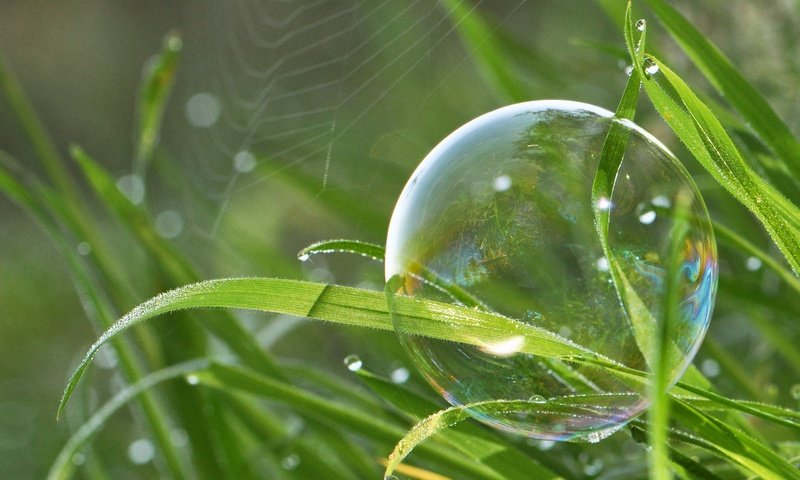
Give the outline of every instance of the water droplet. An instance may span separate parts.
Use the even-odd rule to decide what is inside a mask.
[[[717,377],[721,373],[721,368],[718,362],[712,358],[708,358],[701,361],[700,368],[703,374],[708,377],[711,378]]]
[[[633,65],[627,65],[624,69],[625,74],[629,77],[632,73],[634,68]]]
[[[425,158],[402,192],[391,220],[386,243],[385,279],[402,295],[462,305],[472,310],[491,311],[519,321],[506,331],[483,332],[470,327],[469,311],[443,308],[434,312],[441,326],[452,325],[442,340],[419,335],[419,319],[391,309],[392,322],[413,363],[450,404],[458,405],[500,398],[529,398],[533,391],[554,402],[564,399],[564,409],[546,416],[524,412],[520,415],[477,408],[471,411],[477,419],[505,431],[546,440],[577,440],[619,428],[649,406],[646,395],[632,384],[601,370],[577,368],[568,361],[558,361],[529,353],[525,328],[541,328],[633,369],[648,370],[649,363],[640,349],[648,339],[638,338],[610,275],[600,273],[610,267],[594,222],[598,210],[608,211],[608,248],[617,266],[654,318],[661,319],[665,285],[677,284],[681,314],[667,333],[677,355],[670,355],[670,382],[675,382],[690,362],[706,330],[716,287],[716,249],[708,215],[695,185],[672,154],[633,122],[617,123],[612,113],[591,105],[562,101],[539,101],[508,106],[489,113],[455,131]],[[592,182],[601,157],[602,146],[612,124],[628,128],[629,143],[612,193],[593,197]],[[671,248],[670,236],[675,219],[650,205],[663,199],[684,198],[693,221],[678,249]],[[500,172],[509,177],[514,194],[498,195],[495,176],[485,172]],[[667,268],[671,250],[680,252],[680,269]],[[642,224],[651,221],[647,236],[642,234]],[[530,311],[541,315],[532,322]]]
[[[595,264],[598,270],[602,272],[607,272],[610,270],[610,266],[609,262],[607,258],[603,256],[603,257],[598,258]]]
[[[298,256],[298,260],[302,262],[305,262],[309,260],[310,256],[310,255],[306,253]]]
[[[656,207],[665,208],[671,208],[671,202],[669,198],[665,195],[658,195],[651,200],[651,204]]]
[[[345,365],[350,371],[355,372],[361,369],[363,365],[362,359],[356,355],[352,354],[345,357],[344,362]]]
[[[186,382],[190,385],[195,385],[199,384],[199,377],[194,374],[190,374],[186,376]]]
[[[154,458],[155,452],[155,448],[153,444],[149,439],[143,438],[133,441],[128,448],[128,457],[131,462],[137,465],[145,464],[149,462]]]
[[[649,76],[656,74],[659,70],[659,66],[650,58],[646,58],[643,63],[644,72]]]
[[[257,160],[254,154],[246,150],[244,150],[239,152],[235,155],[233,160],[234,164],[234,169],[238,172],[242,173],[246,173],[252,171],[255,167],[257,163]]]
[[[205,128],[210,127],[215,124],[221,115],[222,107],[220,102],[216,96],[206,92],[202,92],[194,95],[186,102],[186,115],[187,119],[191,125],[200,128]]]
[[[646,20],[644,19],[640,19],[636,21],[635,26],[638,31],[644,31],[646,28]]]
[[[131,174],[120,177],[116,183],[117,187],[129,201],[134,204],[141,204],[145,197],[145,184],[140,176]]]
[[[538,403],[547,403],[547,399],[543,396],[541,395],[531,395],[528,400],[529,402]]]
[[[410,373],[408,369],[403,367],[400,367],[395,369],[391,372],[390,377],[391,381],[396,384],[401,384],[406,382],[410,378]]]
[[[172,210],[165,210],[157,215],[154,224],[155,231],[161,236],[168,239],[175,238],[183,231],[184,225],[183,215],[177,212]]]
[[[762,266],[762,260],[757,257],[751,256],[746,261],[746,266],[747,270],[751,271],[755,271],[759,270]]]
[[[512,180],[510,176],[506,175],[500,175],[493,180],[493,187],[495,191],[500,192],[504,192],[510,189],[512,185]]]
[[[296,454],[292,454],[285,457],[281,460],[281,464],[284,469],[289,470],[293,470],[298,467],[300,463],[300,456]]]
[[[86,256],[90,254],[92,249],[90,244],[89,243],[84,241],[77,244],[77,253],[82,256]]]
[[[790,391],[791,396],[796,400],[800,400],[800,384],[795,384],[791,386]]]
[[[648,225],[652,224],[655,220],[657,216],[655,211],[650,210],[650,211],[645,212],[639,216],[639,221],[643,224]]]
[[[606,197],[601,197],[597,200],[596,207],[599,210],[607,210],[611,208],[612,207],[612,203],[610,199]]]

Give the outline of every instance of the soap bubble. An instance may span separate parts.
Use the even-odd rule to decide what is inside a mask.
[[[386,279],[394,293],[490,311],[551,332],[627,367],[649,372],[653,335],[663,316],[667,285],[673,285],[681,302],[667,332],[668,376],[673,385],[691,361],[707,329],[715,295],[717,277],[716,248],[706,208],[694,183],[673,155],[651,135],[629,121],[616,119],[611,112],[591,105],[565,101],[537,101],[508,106],[479,117],[449,135],[421,163],[402,192],[390,223],[386,249]],[[403,315],[392,300],[389,305],[397,335],[424,377],[452,405],[499,399],[520,400],[536,399],[529,412],[500,414],[476,406],[469,413],[493,427],[539,439],[596,441],[614,432],[649,406],[643,385],[583,363],[521,352],[526,338],[513,331],[502,341],[460,336],[455,324],[451,342],[419,335],[418,319]],[[610,126],[621,125],[627,135],[626,149],[611,195],[592,202],[592,184]],[[608,243],[611,259],[604,253],[595,224],[595,213],[601,210],[609,214]],[[641,307],[634,311],[619,299],[625,284]],[[676,225],[689,225],[675,240]],[[623,281],[613,279],[615,263]],[[634,330],[634,323],[648,328]]]

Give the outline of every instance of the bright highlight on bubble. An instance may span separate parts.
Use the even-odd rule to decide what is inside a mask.
[[[716,248],[708,215],[697,188],[675,157],[652,136],[629,121],[615,119],[612,113],[592,105],[563,101],[537,101],[503,107],[471,121],[443,140],[421,163],[403,190],[391,220],[386,247],[386,280],[400,287],[396,293],[492,311],[549,331],[626,367],[650,372],[653,335],[664,316],[667,286],[673,284],[680,303],[667,331],[668,375],[674,384],[692,360],[705,333],[714,301],[717,277]],[[391,311],[396,331],[422,376],[453,405],[492,400],[533,400],[530,412],[502,414],[474,407],[471,412],[476,418],[496,428],[544,440],[570,440],[599,441],[647,409],[646,387],[593,365],[521,352],[526,339],[516,331],[504,338],[445,341],[417,335],[416,319]],[[592,200],[592,187],[610,126],[623,126],[628,140],[611,195]],[[608,256],[603,248],[595,222],[599,215],[608,215]],[[639,309],[630,311],[632,297]]]

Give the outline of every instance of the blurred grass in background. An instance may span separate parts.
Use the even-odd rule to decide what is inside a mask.
[[[106,210],[83,179],[79,184],[95,238],[101,239],[122,285],[106,284],[96,270],[89,271],[118,316],[161,291],[196,279],[251,275],[286,277],[381,289],[382,265],[359,257],[317,256],[304,263],[295,260],[296,251],[320,239],[346,237],[383,244],[391,209],[406,180],[421,159],[444,136],[473,117],[507,103],[529,99],[560,98],[587,102],[613,110],[625,85],[627,56],[620,28],[625,2],[482,2],[474,10],[487,27],[485,39],[460,36],[453,5],[468,11],[478,2],[263,2],[245,0],[221,3],[95,2],[67,5],[13,1],[0,5],[0,52],[46,126],[64,159],[73,142],[98,161],[147,213],[156,232],[186,259],[191,271],[172,272]],[[99,332],[81,307],[63,254],[21,209],[0,196],[0,283],[0,464],[7,479],[44,476],[69,434],[126,382],[113,353],[102,354],[63,422],[54,423],[56,405],[70,370]],[[694,362],[725,395],[798,408],[799,384],[797,297],[750,252],[720,238],[720,293],[708,340]],[[800,130],[800,60],[797,56],[800,8],[796,2],[676,2],[681,12],[730,57],[739,71],[759,89],[795,134]],[[214,394],[192,392],[179,381],[156,395],[171,415],[184,421],[213,409],[225,412],[194,433],[172,420],[167,432],[178,450],[202,432],[238,437],[252,465],[231,465],[218,458],[200,466],[202,476],[215,477],[215,468],[241,473],[283,472],[287,478],[310,478],[331,465],[303,453],[339,434],[279,405],[270,410],[288,421],[276,428],[268,445],[237,422],[222,428],[237,404]],[[341,362],[345,356],[357,353],[370,371],[388,377],[410,370],[409,385],[428,393],[391,334],[314,324],[289,317],[237,314],[261,346],[283,362],[300,362],[339,382],[359,383]],[[80,460],[86,478],[157,478],[166,471],[141,409],[136,406],[113,417]],[[644,449],[625,431],[596,446],[519,442],[533,457],[557,458],[550,467],[565,477],[641,478],[647,475]],[[171,30],[179,30],[183,43],[175,84],[165,111],[159,145],[148,160],[138,160],[137,101],[144,69]],[[673,149],[693,173],[714,218],[780,259],[761,226],[688,155],[647,101],[641,101],[636,121]],[[198,331],[189,314],[181,322],[161,322],[122,339],[148,373],[195,349],[228,352],[219,342],[187,337],[186,330]],[[647,10],[641,10],[649,22],[648,45],[712,104],[726,105]],[[6,99],[0,100],[0,147],[41,177],[46,173]],[[352,462],[343,472],[380,474],[371,459],[389,454],[393,441],[355,438]],[[753,135],[736,137],[748,156],[769,159],[769,152]],[[493,47],[507,76],[500,77],[479,53]],[[797,440],[776,426],[757,424],[769,439]],[[89,253],[83,239],[67,235],[79,258]],[[83,178],[74,161],[65,160],[74,178]],[[785,191],[797,192],[797,179],[786,181]]]

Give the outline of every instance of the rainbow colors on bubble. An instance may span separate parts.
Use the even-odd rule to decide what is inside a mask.
[[[673,384],[689,365],[705,334],[713,308],[717,279],[716,247],[708,214],[698,189],[677,159],[655,138],[630,121],[615,119],[611,112],[591,105],[566,101],[535,101],[508,106],[478,117],[449,135],[422,161],[402,192],[391,220],[386,247],[386,279],[401,278],[399,294],[442,301],[495,312],[547,330],[627,367],[649,372],[648,354],[642,347],[651,341],[633,327],[636,314],[622,298],[622,282],[644,307],[652,322],[663,322],[666,285],[675,285],[679,313],[667,331],[670,379]],[[474,407],[470,412],[479,420],[499,429],[540,439],[596,441],[617,430],[646,409],[649,403],[643,391],[598,367],[520,352],[521,341],[511,332],[506,340],[469,344],[432,339],[417,335],[411,321],[392,311],[393,322],[403,345],[424,377],[450,404],[457,405],[496,399],[532,401],[530,413],[495,414]],[[592,187],[610,126],[619,125],[627,130],[627,142],[611,195],[593,200]],[[608,213],[607,249],[603,245],[595,223],[598,210]],[[683,217],[689,223],[686,233],[676,240],[671,232]],[[678,252],[679,268],[668,268],[672,252]],[[615,281],[612,272],[617,271],[624,282]]]

